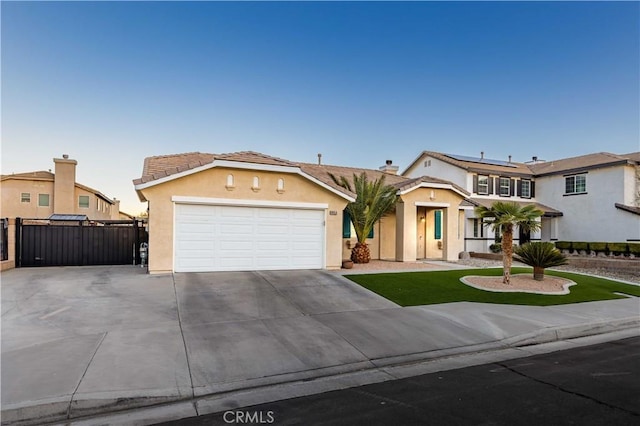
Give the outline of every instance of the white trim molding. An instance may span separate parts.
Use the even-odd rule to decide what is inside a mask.
[[[286,202],[261,200],[232,199],[186,196],[172,196],[172,202],[179,204],[190,204],[213,205],[235,206],[258,207],[285,208],[309,209],[316,210],[324,210],[328,209],[329,205],[325,203]]]
[[[448,208],[450,207],[450,203],[429,202],[424,202],[419,201],[415,202],[415,207],[431,207]]]
[[[269,165],[253,163],[231,161],[225,160],[215,160],[211,163],[201,166],[144,183],[142,183],[134,186],[137,191],[203,171],[213,168],[218,167],[233,169],[239,169],[286,173],[291,174],[296,174],[302,177],[345,199],[350,202],[354,202],[356,199],[348,195],[305,173],[297,166],[289,166]]]
[[[463,193],[452,185],[448,184],[434,183],[423,182],[418,185],[412,187],[401,191],[398,191],[398,195],[403,195],[420,188],[448,189],[464,197],[464,198],[468,197],[468,194]]]

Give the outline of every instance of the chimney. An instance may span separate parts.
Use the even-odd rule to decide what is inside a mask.
[[[483,160],[484,158],[484,151],[481,151],[481,155],[480,160]]]
[[[53,160],[55,165],[54,180],[53,209],[53,213],[58,214],[74,214],[76,210],[75,189],[77,160],[69,159],[68,154],[64,154],[62,158],[54,158]]]
[[[120,219],[120,214],[119,216],[120,210],[120,200],[114,197],[114,200],[113,198],[114,203],[111,207],[111,218],[112,220],[116,220]]]
[[[318,165],[319,165],[323,164],[321,163],[322,159],[322,154],[320,153],[317,154],[318,160]]]
[[[392,164],[392,160],[386,160],[385,165],[379,168],[379,170],[387,174],[396,175],[398,171],[399,167],[397,166],[393,166]]]
[[[537,156],[533,156],[532,159],[533,162],[537,162],[538,161],[538,157]]]

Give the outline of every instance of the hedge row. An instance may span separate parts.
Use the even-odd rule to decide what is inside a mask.
[[[628,256],[632,254],[636,257],[640,257],[640,243],[612,242],[583,242],[561,241],[557,241],[555,244],[559,250],[568,250],[570,254],[578,251],[582,251],[589,253],[592,251],[598,253]]]

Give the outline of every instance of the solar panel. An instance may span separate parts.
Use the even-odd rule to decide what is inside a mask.
[[[517,168],[517,165],[510,163],[506,161],[483,158],[465,156],[461,155],[445,154],[447,156],[454,159],[461,161],[473,162],[476,163],[494,165],[499,166],[512,167]]]

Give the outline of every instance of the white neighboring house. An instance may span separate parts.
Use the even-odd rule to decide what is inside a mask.
[[[490,228],[484,227],[473,211],[474,207],[480,205],[489,207],[495,201],[513,201],[523,205],[534,204],[543,211],[541,231],[528,235],[517,230],[514,234],[514,243],[523,243],[530,240],[554,241],[559,240],[584,241],[639,241],[640,235],[640,153],[621,155],[599,153],[552,161],[539,161],[536,156],[529,163],[487,159],[482,152],[480,157],[472,157],[429,151],[423,151],[401,175],[409,177],[428,175],[448,180],[471,192],[465,216],[465,251],[486,252],[496,237]]]
[[[563,217],[559,219],[557,233],[546,234],[543,229],[542,239],[546,240],[623,242],[628,241],[640,241],[640,152],[620,155],[603,152],[570,158],[527,164],[534,174],[538,191],[537,198],[540,202],[556,207],[564,213]]]

